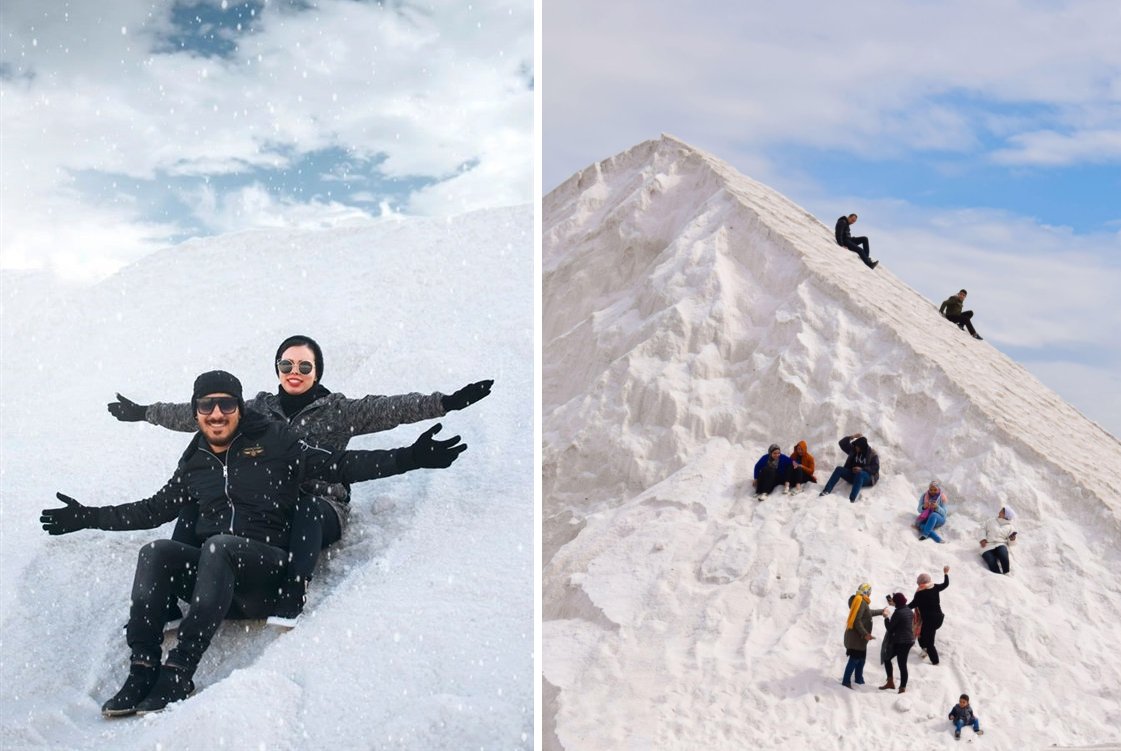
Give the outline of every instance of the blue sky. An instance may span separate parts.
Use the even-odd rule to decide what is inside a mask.
[[[547,193],[576,171],[662,133],[674,135],[787,195],[830,227],[838,216],[854,211],[861,217],[856,233],[870,236],[874,258],[936,304],[964,286],[980,333],[1091,418],[1121,437],[1121,101],[1121,6],[1112,0],[874,1],[720,2],[684,4],[658,0],[622,0],[609,4],[570,0],[545,3],[542,22],[543,186]]]
[[[533,201],[534,152],[533,9],[521,0],[370,2],[355,0],[206,0],[187,2],[111,0],[97,4],[8,0],[0,8],[0,187],[4,220],[0,235],[0,270],[46,270],[76,282],[95,280],[156,249],[194,237],[258,227],[317,227],[374,221],[390,214],[441,215]]]

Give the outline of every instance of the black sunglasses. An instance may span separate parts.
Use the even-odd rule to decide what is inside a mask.
[[[196,400],[196,410],[199,415],[209,415],[217,405],[222,414],[228,415],[232,414],[238,410],[239,404],[236,397],[201,397]]]
[[[279,372],[286,374],[291,373],[294,368],[298,368],[299,373],[303,375],[309,375],[314,369],[314,363],[307,361],[300,361],[297,363],[287,359],[283,359],[276,362]]]

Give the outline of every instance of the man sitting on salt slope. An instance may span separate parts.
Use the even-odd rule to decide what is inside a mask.
[[[878,480],[879,462],[877,453],[869,447],[867,440],[860,432],[840,439],[839,446],[848,456],[844,465],[836,467],[819,497],[830,494],[839,479],[843,479],[851,483],[850,502],[855,502],[864,486],[873,486]]]

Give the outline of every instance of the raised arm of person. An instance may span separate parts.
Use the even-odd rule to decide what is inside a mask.
[[[841,439],[838,444],[841,450],[847,455],[851,455],[853,451],[852,442],[859,438],[863,434],[857,433],[850,436],[846,436]]]
[[[449,412],[463,409],[489,395],[493,382],[492,378],[467,385],[450,395],[435,392],[431,394],[412,393],[390,396],[372,395],[357,399],[343,399],[338,404],[339,416],[351,435],[362,435],[391,429],[400,425],[441,417]]]
[[[52,535],[61,535],[84,529],[98,529],[111,531],[155,528],[177,516],[182,506],[192,502],[187,492],[181,475],[178,469],[170,480],[155,494],[149,498],[131,503],[99,507],[89,507],[60,492],[55,496],[66,505],[60,508],[42,510],[40,520],[45,531]]]

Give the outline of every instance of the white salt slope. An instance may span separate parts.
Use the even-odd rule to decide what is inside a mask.
[[[27,295],[17,277],[4,277],[0,615],[3,630],[0,748],[212,749],[217,748],[530,748],[533,724],[533,399],[533,213],[529,206],[481,212],[447,220],[410,220],[319,232],[260,231],[191,242],[144,259],[94,287],[44,296],[41,281]],[[219,366],[237,373],[250,393],[276,387],[271,361],[278,342],[296,331],[314,336],[324,346],[326,387],[349,394],[451,391],[475,379],[496,378],[490,398],[442,419],[445,435],[461,433],[470,448],[450,470],[415,473],[356,486],[351,527],[313,585],[308,615],[297,629],[282,636],[260,625],[223,627],[196,676],[201,691],[179,707],[144,719],[102,720],[98,707],[124,680],[127,652],[122,633],[137,548],[172,528],[126,533],[87,531],[52,539],[39,529],[38,515],[60,489],[91,505],[117,503],[149,496],[166,480],[188,437],[151,426],[116,422],[104,409],[116,390],[140,401],[187,398],[195,374]],[[354,440],[352,448],[387,448],[411,443],[432,421]]]
[[[832,230],[787,199],[679,140],[663,136],[577,173],[545,198],[543,280],[544,663],[546,748],[862,748],[880,741],[899,748],[941,747],[951,738],[946,713],[962,691],[970,692],[994,749],[1117,742],[1121,716],[1121,659],[1116,648],[1121,592],[1117,582],[1121,445],[986,342],[976,342],[939,317],[935,306],[890,274],[890,256],[874,273],[833,242]],[[952,566],[951,586],[944,594],[943,665],[912,664],[910,691],[903,696],[873,690],[883,677],[875,641],[862,690],[851,693],[838,685],[845,659],[841,640],[849,595],[862,580],[872,581],[877,605],[892,590],[912,594],[917,573]],[[882,481],[851,505],[845,484],[826,500],[809,493],[757,503],[750,497],[751,468],[770,442],[809,441],[822,482],[842,458],[836,439],[857,430],[867,434],[882,460]],[[979,526],[1006,501],[1017,509],[1022,533],[1010,578],[988,574],[978,555]],[[941,477],[952,499],[946,546],[917,540],[909,528],[918,492],[931,477]]]

